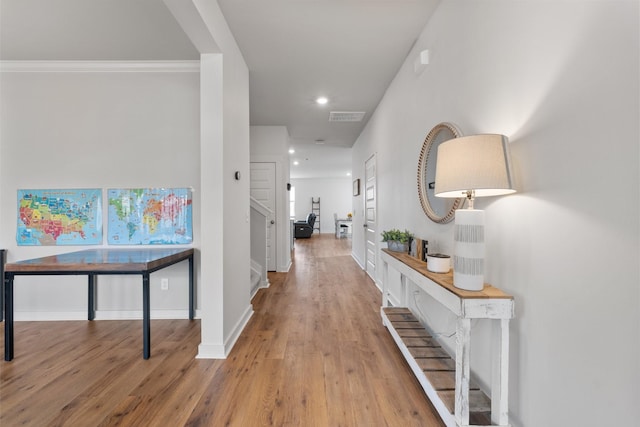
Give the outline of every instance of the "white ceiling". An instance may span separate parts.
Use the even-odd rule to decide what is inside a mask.
[[[291,166],[291,178],[332,177],[344,177],[351,168],[350,150],[426,23],[439,0],[219,0],[220,6],[250,69],[251,124],[256,125],[283,125],[287,127],[295,153],[291,158],[300,161],[300,166]],[[361,111],[366,113],[363,121],[356,123],[328,122],[329,111]],[[318,106],[314,101],[320,94],[330,99],[326,106]],[[317,139],[324,139],[324,145],[315,145]]]
[[[0,59],[7,60],[170,60],[199,59],[199,54],[171,14],[162,0],[0,0]]]
[[[292,157],[301,162],[300,166],[290,168],[292,178],[345,176],[351,168],[350,149],[433,11],[439,0],[218,0],[220,6],[250,69],[250,112],[252,125],[282,125],[287,127],[295,153]],[[161,0],[1,0],[0,5],[0,60],[164,60],[197,59],[198,53]],[[361,111],[366,113],[363,121],[356,123],[329,122],[329,111]],[[315,105],[315,98],[321,95],[328,97],[330,102],[324,106]],[[316,144],[317,140],[325,140],[323,145]]]

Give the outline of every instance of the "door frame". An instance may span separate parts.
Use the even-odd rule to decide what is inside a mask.
[[[255,198],[258,202],[262,203],[272,212],[267,218],[268,247],[267,254],[267,271],[277,271],[278,229],[278,223],[276,220],[278,213],[276,175],[276,166],[275,162],[250,162],[250,195]],[[268,197],[268,201],[261,200],[253,196],[254,187],[252,187],[254,180],[253,176],[254,172],[254,165],[265,165],[255,170],[268,171],[269,179],[267,190],[273,194]]]
[[[377,158],[375,152],[364,162],[364,181],[363,202],[364,222],[363,226],[364,232],[364,271],[377,283],[376,277],[377,267],[378,245],[376,237],[378,217],[377,210]],[[372,231],[369,225],[367,206],[367,201],[369,185],[367,171],[367,163],[373,162],[373,190],[374,227]],[[369,254],[370,241],[373,243],[373,254]],[[373,240],[368,240],[373,232]],[[372,271],[370,268],[370,260],[372,260]]]
[[[289,179],[289,159],[282,156],[274,155],[251,155],[250,163],[276,163],[276,179],[275,186],[276,208],[276,272],[288,272],[291,265],[290,230],[289,207],[289,193],[286,189],[286,184]]]

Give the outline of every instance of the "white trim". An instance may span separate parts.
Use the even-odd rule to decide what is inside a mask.
[[[96,320],[142,320],[142,311],[138,310],[128,311],[116,311],[112,310],[108,311],[104,310],[96,310]],[[151,310],[150,314],[151,320],[160,319],[189,319],[189,315],[188,310]]]
[[[200,60],[181,60],[179,61],[0,61],[0,72],[194,72],[196,73],[200,72]]]
[[[240,336],[253,314],[253,305],[249,304],[243,315],[239,320],[225,341],[226,356],[228,355]]]
[[[377,288],[381,293],[382,294],[384,292],[383,287],[378,281],[374,281],[374,283]]]
[[[265,268],[261,265],[252,259],[250,261],[251,265],[251,269],[254,273],[260,277],[260,279],[257,287],[254,290],[253,283],[253,278],[251,282],[251,287],[253,291],[250,298],[251,300],[259,288],[268,288],[270,285],[268,277],[268,273],[267,273]],[[262,270],[266,276],[262,276]]]
[[[251,302],[260,289],[267,289],[270,287],[270,283],[267,279],[266,283],[265,281],[262,281],[260,285],[254,289],[252,289],[252,291],[250,295],[250,300]]]
[[[198,347],[198,353],[196,357],[198,359],[226,359],[254,312],[252,305],[249,305],[241,318],[237,323],[229,335],[224,344],[211,344],[201,343]]]
[[[14,321],[87,321],[88,314],[86,310],[80,311],[61,311],[57,312],[53,311],[14,311]],[[121,311],[112,310],[96,310],[95,320],[142,320],[142,310]],[[159,319],[189,319],[188,310],[151,310],[150,315],[152,320]]]
[[[351,255],[352,259],[357,263],[359,267],[363,270],[365,269],[364,266],[361,261],[357,258],[356,254],[352,252]]]
[[[290,234],[289,202],[287,192],[284,188],[288,180],[288,164],[289,160],[288,156],[268,154],[252,154],[250,157],[250,163],[275,163],[275,171],[276,175],[275,188],[275,201],[276,205],[275,209],[276,219],[276,272],[288,272],[292,264],[290,245]]]
[[[261,275],[262,265],[255,261],[254,259],[250,259],[251,270],[257,274],[255,275]]]
[[[47,311],[14,311],[14,321],[71,321],[82,320],[87,321],[88,314],[86,309],[82,311],[51,312]]]
[[[226,356],[223,345],[209,344],[205,344],[201,343],[198,347],[198,354],[196,355],[196,359],[226,359]]]

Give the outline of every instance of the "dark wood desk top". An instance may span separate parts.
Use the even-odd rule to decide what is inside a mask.
[[[190,248],[128,249],[116,249],[91,249],[14,262],[5,265],[5,272],[27,274],[52,272],[57,273],[71,272],[120,273],[137,273],[150,272],[162,267],[187,259],[194,254],[194,249]]]

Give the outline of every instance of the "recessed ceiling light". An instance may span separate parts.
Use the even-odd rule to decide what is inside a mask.
[[[323,139],[316,139],[315,142],[317,145],[321,145],[325,144],[325,140]]]
[[[351,176],[351,173],[349,172],[347,172],[347,176]]]
[[[298,164],[299,166],[299,162],[298,161],[294,161],[293,164],[297,166]]]
[[[324,105],[328,103],[328,98],[321,96],[316,99],[316,103],[320,105]]]
[[[295,153],[295,150],[292,148],[287,151],[291,154]]]

